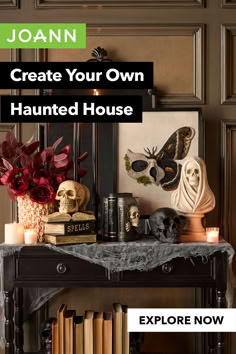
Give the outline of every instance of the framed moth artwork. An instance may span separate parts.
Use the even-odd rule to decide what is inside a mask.
[[[200,156],[204,158],[204,135],[203,122],[201,116],[201,109],[168,109],[164,110],[155,110],[143,112],[143,123],[119,123],[117,126],[117,192],[132,192],[134,197],[137,197],[142,215],[149,215],[158,208],[163,207],[171,207],[171,194],[178,186],[181,174],[182,165],[186,158],[192,156]]]

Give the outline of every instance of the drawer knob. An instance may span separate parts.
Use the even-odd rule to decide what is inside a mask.
[[[56,268],[58,273],[60,274],[64,274],[67,270],[67,266],[65,264],[61,263],[60,262],[57,266],[57,268]]]
[[[162,265],[162,269],[163,273],[166,273],[167,274],[172,272],[173,270],[173,265],[170,263],[166,263]]]

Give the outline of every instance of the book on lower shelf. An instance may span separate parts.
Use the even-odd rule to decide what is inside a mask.
[[[58,343],[59,339],[58,332],[58,320],[56,319],[54,319],[52,323],[52,354],[58,354],[59,352]]]
[[[104,315],[104,333],[103,331],[104,337],[103,341],[104,343],[104,354],[112,354],[112,324],[113,320],[112,316],[112,312],[105,312]]]
[[[122,328],[123,334],[123,354],[129,354],[130,352],[130,339],[128,329],[128,306],[126,305],[122,305],[123,317],[123,324]]]
[[[85,312],[84,321],[84,354],[94,354],[94,311],[93,311],[90,310]]]
[[[94,354],[104,354],[103,343],[103,324],[104,326],[103,312],[95,312],[94,317]]]
[[[75,316],[74,319],[74,354],[83,354],[84,352],[84,317],[82,316]]]
[[[46,234],[44,235],[45,239],[45,242],[50,243],[57,246],[60,245],[80,244],[83,243],[95,243],[97,239],[97,235],[96,234],[74,235],[58,235],[50,234]]]
[[[64,326],[64,316],[67,309],[67,305],[66,304],[62,304],[58,310],[57,312],[58,330],[58,354],[64,354]]]
[[[63,304],[60,307],[57,312],[57,319],[52,320],[52,354],[129,354],[130,348],[130,337],[128,331],[128,307],[117,303],[113,305],[113,311],[109,312],[95,312],[92,310],[85,311],[84,315],[76,316],[76,311],[67,309],[67,305]]]
[[[113,304],[114,322],[114,333],[113,331],[114,339],[114,354],[129,354],[130,348],[129,342],[130,342],[128,330],[128,306],[126,305],[117,304]]]
[[[123,319],[123,315],[122,308],[121,304],[116,304],[113,304],[113,308],[114,326],[113,336],[114,338],[114,347],[113,345],[114,350],[114,354],[124,354],[122,353],[123,343]]]
[[[75,311],[73,310],[67,310],[64,314],[64,320],[65,328],[64,332],[65,342],[65,349],[64,353],[67,354],[73,354],[74,348],[73,349],[74,343],[74,326],[73,322],[74,322]]]

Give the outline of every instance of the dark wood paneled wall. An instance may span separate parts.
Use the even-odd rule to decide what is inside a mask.
[[[221,152],[221,120],[232,120],[232,138],[234,143],[234,123],[236,118],[236,0],[132,0],[126,1],[120,0],[0,0],[0,22],[55,22],[88,23],[88,48],[83,51],[68,50],[62,51],[50,50],[45,57],[49,60],[87,60],[91,50],[94,46],[105,46],[112,60],[154,60],[157,75],[155,81],[159,94],[158,104],[163,106],[180,107],[201,107],[206,124],[205,135],[206,162],[207,166],[209,183],[216,196],[216,208],[208,215],[207,220],[209,226],[221,225],[224,229],[226,238],[236,245],[236,236],[232,233],[235,228],[233,213],[225,212],[225,207],[230,204],[224,193],[235,198],[234,178],[234,171],[236,162],[234,144],[231,151],[229,147]],[[170,304],[174,301],[176,307],[183,307],[185,303],[194,305],[194,293],[190,291],[178,293],[178,291],[173,294]],[[21,50],[21,61],[35,60],[35,50]],[[186,352],[194,347],[193,340],[180,341],[181,351]],[[160,291],[158,299],[160,306],[163,306],[167,291]],[[230,168],[225,176],[222,169],[228,167],[221,162],[229,157]],[[115,296],[117,301],[125,300],[125,292]],[[145,298],[147,306],[154,304],[146,293]],[[54,310],[61,301],[59,296],[54,303]],[[176,353],[174,344],[168,352]],[[130,299],[136,297],[135,293],[129,292]],[[0,50],[0,62],[4,54]],[[21,94],[26,94],[31,92],[22,90]],[[173,52],[177,57],[173,63]],[[231,352],[229,343],[229,353],[233,353],[233,343]],[[70,291],[71,298],[77,298]],[[231,183],[227,182],[229,173]],[[228,224],[233,225],[229,228],[224,227]],[[232,344],[236,338],[232,336]],[[99,295],[99,290],[93,294]],[[111,303],[114,298],[110,297]],[[197,349],[196,354],[201,352]],[[36,53],[41,55],[46,53]]]

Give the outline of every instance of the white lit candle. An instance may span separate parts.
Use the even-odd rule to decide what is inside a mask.
[[[206,228],[207,242],[212,243],[218,243],[219,241],[219,228],[215,227],[211,227],[213,228]]]
[[[24,226],[23,224],[19,224],[15,222],[10,224],[5,224],[5,244],[23,244],[24,242]]]
[[[26,229],[24,233],[24,238],[25,244],[37,244],[38,234],[36,229]]]

